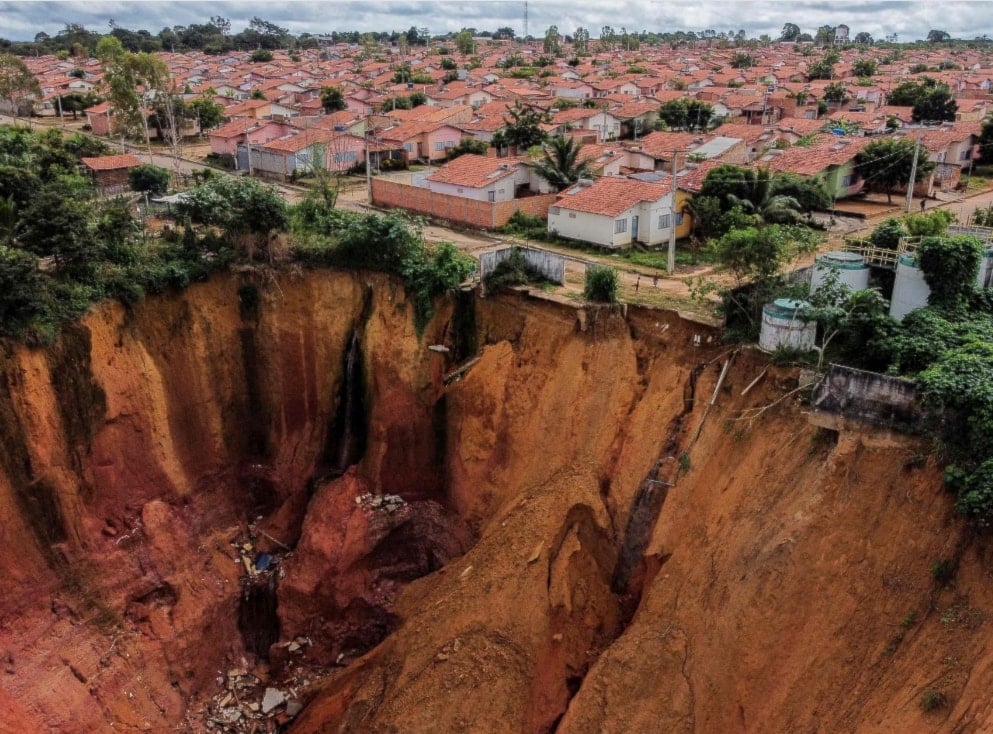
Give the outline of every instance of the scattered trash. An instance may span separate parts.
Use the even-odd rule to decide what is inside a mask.
[[[271,554],[265,553],[258,553],[255,557],[254,566],[257,571],[266,571],[274,564],[275,558]]]
[[[356,497],[356,504],[366,509],[377,510],[382,509],[392,515],[408,505],[401,496],[391,494],[377,495],[367,493]]]
[[[273,688],[266,688],[262,701],[261,706],[263,713],[268,713],[286,701],[285,695],[280,690]]]
[[[449,348],[443,345],[439,344],[434,344],[427,347],[431,351],[439,353],[446,353],[451,352]]]

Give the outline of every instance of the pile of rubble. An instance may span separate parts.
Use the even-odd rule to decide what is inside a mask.
[[[385,510],[388,514],[393,514],[399,511],[408,504],[401,496],[391,494],[377,495],[370,493],[366,493],[355,497],[355,503],[364,509],[369,510]]]
[[[204,713],[204,723],[208,731],[220,733],[240,734],[248,732],[260,734],[273,732],[296,717],[303,708],[302,698],[305,689],[321,676],[321,672],[291,664],[286,667],[286,672],[278,686],[264,683],[260,677],[244,668],[233,668],[224,675],[219,675],[217,681],[222,690],[214,696]],[[299,638],[282,644],[291,652],[299,652],[312,642],[306,638]]]

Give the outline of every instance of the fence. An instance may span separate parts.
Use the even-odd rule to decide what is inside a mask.
[[[824,378],[816,387],[812,399],[812,405],[818,410],[860,420],[875,425],[905,430],[913,430],[919,428],[925,416],[917,402],[915,384],[909,380],[832,364]]]
[[[548,209],[557,198],[555,194],[532,196],[505,202],[486,202],[433,192],[427,189],[382,179],[373,179],[372,184],[372,200],[375,205],[390,208],[401,208],[439,219],[468,225],[477,228],[496,228],[504,226],[517,210],[532,216],[547,217]]]
[[[523,254],[527,266],[537,271],[548,280],[560,284],[565,284],[565,258],[560,255],[543,250],[527,247],[508,247],[499,250],[483,253],[480,257],[480,277],[484,280],[494,271],[499,264],[507,260],[516,249]]]

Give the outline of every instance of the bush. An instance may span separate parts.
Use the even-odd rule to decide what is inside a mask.
[[[160,196],[165,194],[169,185],[170,177],[168,170],[152,164],[143,164],[128,170],[129,186],[136,192],[147,192],[151,196]]]
[[[508,258],[500,263],[486,279],[485,284],[487,292],[496,292],[511,286],[542,282],[544,278],[540,273],[527,265],[524,255],[519,248],[514,247]]]
[[[909,234],[900,220],[894,217],[889,217],[874,229],[869,238],[870,242],[877,247],[893,250],[897,250],[899,245],[899,240]]]
[[[585,276],[584,297],[587,301],[607,303],[617,303],[617,298],[619,281],[616,269],[608,266],[592,266],[587,268]]]
[[[931,712],[940,708],[947,706],[948,702],[947,698],[944,693],[933,688],[928,688],[921,694],[920,705],[921,709],[926,713]]]

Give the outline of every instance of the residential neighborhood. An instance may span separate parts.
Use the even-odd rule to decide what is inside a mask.
[[[549,38],[526,41],[480,36],[467,48],[440,37],[420,46],[322,41],[316,48],[271,51],[261,62],[254,53],[158,53],[168,72],[165,89],[146,89],[145,133],[150,140],[208,144],[207,162],[275,182],[303,180],[317,168],[372,177],[371,202],[483,228],[501,226],[517,208],[546,219],[549,233],[611,248],[665,242],[672,226],[681,239],[692,231],[682,213],[699,189],[701,175],[718,164],[767,169],[771,174],[791,174],[821,183],[836,210],[878,188],[862,174],[856,158],[867,145],[882,138],[907,139],[921,146],[934,166],[915,186],[914,195],[928,198],[963,187],[976,160],[983,121],[993,110],[993,52],[987,47],[949,46],[894,49],[885,45],[707,38],[666,45],[589,43],[580,48],[561,36],[549,54]],[[16,102],[1,102],[7,112],[65,118],[64,98],[84,92],[99,100],[79,113],[93,135],[113,137],[119,133],[113,101],[101,97],[108,66],[98,58],[41,56],[24,58],[41,92]],[[584,180],[564,187],[544,180],[535,166],[542,158],[542,142],[560,137],[576,142]],[[209,127],[196,115],[184,116],[177,136],[156,117],[156,99],[174,93],[183,109],[206,103],[217,105],[220,122]],[[937,119],[924,119],[906,99],[907,84],[946,90],[954,104]],[[534,136],[517,140],[522,114],[530,115]],[[610,211],[626,216],[609,227],[590,224]],[[845,26],[836,27],[835,38],[847,38]]]

